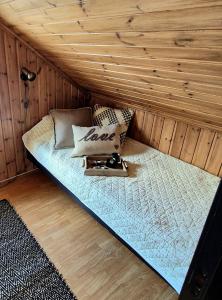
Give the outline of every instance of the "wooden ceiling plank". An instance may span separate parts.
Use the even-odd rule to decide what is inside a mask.
[[[168,99],[169,101],[174,100],[178,101],[180,103],[187,103],[201,105],[206,107],[210,109],[210,108],[214,108],[216,111],[217,109],[220,114],[222,111],[222,107],[221,98],[219,97],[214,100],[216,101],[209,101],[209,96],[206,96],[205,102],[201,97],[197,98],[193,96],[190,98],[175,94],[173,89],[169,89],[168,91],[164,91],[160,89],[152,87],[150,88],[139,87],[137,84],[135,85],[129,83],[127,84],[122,84],[117,78],[117,82],[111,80],[107,81],[101,80],[97,80],[93,77],[89,77],[85,79],[85,80],[77,76],[76,79],[80,78],[79,79],[83,84],[92,82],[98,85],[105,85],[124,89],[134,91],[140,93],[158,97]]]
[[[175,95],[177,96],[188,97],[194,100],[198,100],[207,103],[215,103],[219,105],[222,105],[221,100],[221,96],[218,96],[213,95],[205,93],[200,93],[195,91],[188,88],[181,89],[168,86],[169,85],[160,85],[154,84],[150,82],[142,82],[133,80],[129,80],[129,78],[123,79],[101,75],[99,74],[93,74],[87,73],[89,74],[82,72],[83,77],[80,77],[80,74],[76,75],[76,79],[80,78],[83,82],[84,80],[89,81],[94,81],[103,84],[108,83],[120,85],[125,85],[128,89],[129,87],[134,88],[136,88],[142,90],[140,91],[145,90],[150,93],[160,92],[167,93],[165,94],[169,96],[169,94]],[[221,95],[222,95],[222,89],[221,91]],[[209,88],[209,92],[210,94],[210,90]],[[74,74],[73,77],[75,78]]]
[[[62,55],[70,55],[74,54],[79,55],[112,56],[128,57],[132,59],[136,58],[159,59],[173,59],[180,60],[180,59],[188,61],[205,62],[221,63],[222,59],[222,51],[219,49],[196,48],[176,47],[163,48],[141,47],[117,46],[118,47],[100,46],[90,46],[80,45],[76,46],[68,45],[61,45],[56,48],[53,45],[44,43],[36,44],[36,49],[40,51],[44,48],[44,51],[49,54],[51,53],[54,54],[58,53]]]
[[[143,31],[147,32],[152,31],[165,31],[166,29],[171,30],[190,30],[213,29],[221,29],[221,19],[222,5],[216,5],[216,6],[182,9],[179,14],[177,10],[169,10],[158,12],[152,12],[140,14],[136,13],[127,15],[103,16],[87,17],[85,14],[84,18],[79,17],[75,18],[67,17],[64,14],[64,20],[60,20],[59,16],[55,15],[55,22],[50,22],[49,18],[53,19],[53,15],[44,18],[42,14],[38,16],[24,16],[19,23],[28,24],[34,31],[35,25],[39,26],[41,24],[47,33],[61,33],[84,32],[120,32],[131,31],[138,32]],[[181,14],[183,14],[183,18],[181,18]]]
[[[132,66],[124,65],[120,65],[100,63],[86,63],[82,62],[78,64],[79,63],[71,63],[67,64],[74,70],[83,70],[83,71],[87,69],[95,71],[102,71],[105,73],[106,71],[115,72],[119,72],[128,74],[132,74],[145,77],[144,78],[148,76],[161,78],[166,79],[170,78],[176,80],[182,80],[188,83],[189,85],[189,81],[196,82],[202,84],[208,84],[217,86],[221,87],[221,76],[211,76],[192,73],[188,73],[175,71],[172,71],[168,69],[164,69],[148,67],[144,68]]]
[[[36,40],[41,42],[59,45],[82,45],[90,45],[99,46],[106,45],[110,47],[122,45],[126,46],[145,47],[149,45],[154,48],[161,47],[171,47],[206,48],[206,44],[208,48],[222,48],[222,43],[221,30],[199,30],[195,31],[174,31],[152,32],[127,32],[103,33],[99,32],[95,33],[85,33],[79,32],[67,34],[68,33],[60,34],[50,34],[36,35],[35,38]]]
[[[140,94],[133,92],[129,92],[124,90],[116,89],[105,86],[101,86],[101,85],[98,87],[92,84],[87,84],[85,85],[89,88],[94,91],[101,92],[102,94],[109,93],[113,94],[117,96],[125,97],[125,99],[130,99],[142,105],[149,107],[149,105],[157,105],[158,107],[162,107],[163,111],[168,109],[174,110],[175,115],[189,115],[190,119],[193,115],[193,119],[198,118],[210,128],[215,128],[219,129],[222,123],[222,118],[220,113],[219,116],[209,114],[206,112],[200,112],[199,107],[195,109],[190,110],[190,106],[186,107],[182,106],[183,107],[177,107],[165,99],[161,99],[156,97],[155,98],[150,96]],[[214,121],[212,123],[212,117]],[[216,127],[213,127],[215,123]],[[194,117],[195,114],[195,118]]]

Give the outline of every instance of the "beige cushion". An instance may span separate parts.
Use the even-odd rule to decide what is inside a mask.
[[[72,126],[73,124],[81,126],[89,127],[92,126],[92,112],[91,108],[87,107],[83,107],[85,108],[73,109],[62,109],[49,111],[52,117],[54,122],[55,142],[54,148],[56,149],[69,148],[74,147],[74,144]]]
[[[110,154],[114,152],[120,153],[120,137],[121,127],[117,124],[112,125],[104,126],[103,127],[95,126],[89,128],[87,127],[72,126],[73,130],[74,140],[75,147],[72,154],[72,157],[79,156],[87,155],[106,154]]]

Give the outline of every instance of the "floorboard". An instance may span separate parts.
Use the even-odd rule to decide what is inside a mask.
[[[147,300],[175,300],[179,298],[172,288],[165,283],[155,272],[150,269],[133,254],[87,213],[76,204],[73,199],[58,187],[45,175],[39,171],[33,172],[35,173],[20,177],[5,186],[0,188],[0,199],[6,198],[10,201],[46,252],[49,257],[63,275],[69,285],[80,300]]]

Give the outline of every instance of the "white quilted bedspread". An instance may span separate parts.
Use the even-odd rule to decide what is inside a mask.
[[[50,116],[42,118],[44,119],[22,137],[26,147],[40,163],[97,215],[123,239],[133,248],[158,272],[171,284],[178,293],[180,292],[200,235],[220,180],[218,177],[211,175],[200,169],[169,156],[129,138],[124,147],[122,155],[129,162],[129,177],[88,177],[83,175],[82,158],[70,158],[73,149],[53,150],[53,124]]]

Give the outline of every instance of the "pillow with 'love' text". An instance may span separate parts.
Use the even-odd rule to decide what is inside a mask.
[[[120,153],[120,140],[121,126],[117,124],[111,125],[99,127],[100,126],[86,127],[82,127],[74,125],[72,127],[74,139],[74,143],[75,147],[73,151],[71,156],[73,157],[86,155],[109,154],[116,152]]]

